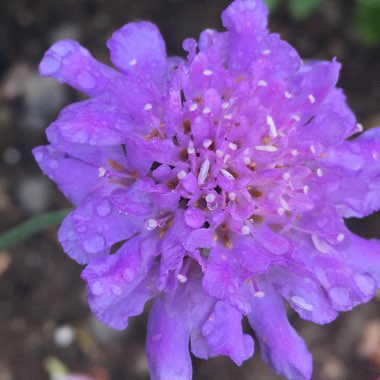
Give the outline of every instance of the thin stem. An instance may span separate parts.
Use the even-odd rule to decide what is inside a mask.
[[[5,249],[37,233],[50,227],[55,226],[61,223],[64,218],[71,210],[69,209],[64,209],[59,211],[48,212],[37,216],[0,235],[0,250]]]

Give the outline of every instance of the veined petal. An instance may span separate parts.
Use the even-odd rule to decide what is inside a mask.
[[[89,304],[94,314],[104,323],[116,329],[123,329],[127,327],[129,317],[139,315],[142,311],[147,300],[151,298],[156,294],[155,285],[157,278],[157,266],[153,264],[153,258],[157,254],[155,250],[156,242],[152,239],[146,240],[136,236],[127,241],[115,254],[92,261],[85,269],[82,273],[82,278],[87,282],[88,298]]]
[[[33,149],[33,153],[36,160],[43,172],[51,179],[55,182],[60,189],[71,202],[76,205],[80,204],[95,187],[99,181],[99,176],[97,167],[71,157],[64,153],[58,151],[49,145],[47,146],[41,146]]]
[[[243,361],[252,356],[254,349],[254,344],[253,339],[249,335],[243,334],[241,322],[242,317],[241,313],[227,302],[218,301],[215,306],[213,313],[209,317],[203,327],[202,332],[205,337],[210,348],[210,355],[225,355],[230,357],[237,365],[241,365]]]
[[[259,341],[262,357],[275,371],[289,379],[296,380],[307,380],[311,378],[312,368],[312,358],[303,340],[295,331],[289,322],[286,313],[286,309],[281,297],[270,285],[260,282],[260,288],[265,294],[263,298],[253,297],[251,302],[252,310],[248,317],[249,322]]]
[[[162,295],[154,300],[152,304],[149,316],[147,338],[147,349],[148,361],[152,380],[191,380],[192,376],[192,365],[188,346],[190,330],[189,322],[186,316],[181,315],[180,310],[177,305],[173,304],[171,299]]]
[[[76,89],[85,93],[90,96],[94,96],[104,92],[111,80],[120,76],[115,70],[95,60],[88,51],[75,41],[67,39],[55,43],[46,53],[39,66],[40,75],[53,77],[62,83],[67,83]]]
[[[153,23],[145,22],[140,22],[130,23],[113,33],[112,37],[108,40],[107,44],[110,50],[112,62],[122,71],[128,74],[145,76],[157,84],[161,84],[167,69],[166,52],[165,44],[158,29]]]

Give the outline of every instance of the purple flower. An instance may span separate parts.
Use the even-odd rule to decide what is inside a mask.
[[[379,129],[373,129],[352,140],[346,138],[361,131],[340,90],[335,87],[340,67],[337,61],[302,61],[295,50],[278,36],[267,32],[267,9],[261,0],[235,0],[221,15],[226,32],[203,31],[198,42],[188,38],[183,45],[188,54],[187,60],[166,57],[164,42],[157,28],[149,22],[131,23],[116,31],[108,42],[114,69],[99,63],[77,42],[65,39],[52,46],[40,64],[40,71],[87,94],[89,99],[66,107],[46,132],[51,145],[35,148],[34,154],[43,171],[53,180],[76,207],[64,221],[59,231],[59,239],[66,253],[81,264],[87,264],[82,276],[87,283],[89,306],[100,320],[117,329],[126,328],[129,317],[139,315],[147,301],[153,298],[148,325],[147,350],[152,379],[190,379],[192,372],[190,352],[201,359],[224,354],[239,365],[254,353],[253,338],[242,332],[241,319],[247,317],[258,339],[264,359],[277,372],[290,379],[311,379],[312,359],[303,341],[287,321],[286,303],[303,318],[321,324],[334,320],[338,313],[370,300],[380,285],[380,244],[357,237],[345,227],[344,217],[364,217],[380,208]]]

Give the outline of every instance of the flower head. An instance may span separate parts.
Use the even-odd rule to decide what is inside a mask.
[[[40,65],[40,74],[53,77],[87,94],[89,99],[66,107],[46,132],[51,145],[35,148],[34,154],[43,171],[53,180],[76,207],[64,221],[59,231],[59,239],[66,253],[81,264],[87,264],[82,276],[87,283],[89,306],[100,320],[116,329],[126,328],[129,317],[141,314],[147,300],[153,298],[148,325],[147,350],[152,379],[190,379],[192,371],[188,344],[195,357],[206,358],[217,355],[227,355],[239,365],[253,354],[253,339],[242,332],[241,319],[246,316],[259,341],[264,359],[278,372],[290,379],[309,379],[311,375],[311,357],[304,343],[287,321],[286,302],[304,319],[323,324],[332,321],[339,313],[371,299],[380,284],[380,247],[377,241],[366,241],[352,234],[345,226],[343,217],[364,217],[380,207],[379,155],[380,131],[374,128],[352,141],[346,138],[360,131],[341,91],[335,87],[340,67],[336,61],[302,61],[295,50],[276,35],[267,32],[267,9],[261,0],[235,0],[221,15],[226,32],[203,31],[198,42],[188,38],[183,45],[188,54],[187,59],[167,58],[164,43],[158,29],[149,22],[131,23],[116,31],[108,42],[114,69],[97,62],[85,48],[70,40],[59,41],[49,49]]]

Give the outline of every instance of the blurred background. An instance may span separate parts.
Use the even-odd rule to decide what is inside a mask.
[[[51,80],[38,77],[37,66],[47,48],[61,38],[75,38],[91,51],[95,57],[104,62],[109,62],[106,41],[114,30],[133,20],[147,19],[156,23],[164,34],[169,54],[183,55],[180,43],[188,36],[197,37],[203,28],[221,28],[220,13],[229,4],[228,0],[0,0],[0,233],[38,214],[70,206],[50,181],[41,174],[31,154],[31,148],[46,143],[44,130],[57,116],[62,106],[81,99],[80,94]],[[94,380],[145,380],[149,378],[144,349],[146,316],[132,319],[127,331],[114,331],[97,322],[86,306],[84,285],[79,276],[82,268],[65,256],[56,240],[56,228],[51,228],[0,252],[0,380],[62,380],[69,373],[83,374]],[[339,85],[344,88],[350,105],[366,129],[380,124],[380,0],[267,0],[271,7],[270,28],[296,47],[303,58],[330,59],[336,56],[343,66]],[[290,319],[307,343],[314,356],[315,366],[313,380],[380,380],[380,297],[339,317],[334,323],[323,327],[304,322],[291,313]],[[194,360],[194,379],[237,379],[272,380],[279,379],[261,361],[258,354],[239,368],[228,359],[220,357],[206,361]],[[348,225],[353,231],[367,238],[380,237],[380,216],[375,214],[363,220],[348,220]]]

